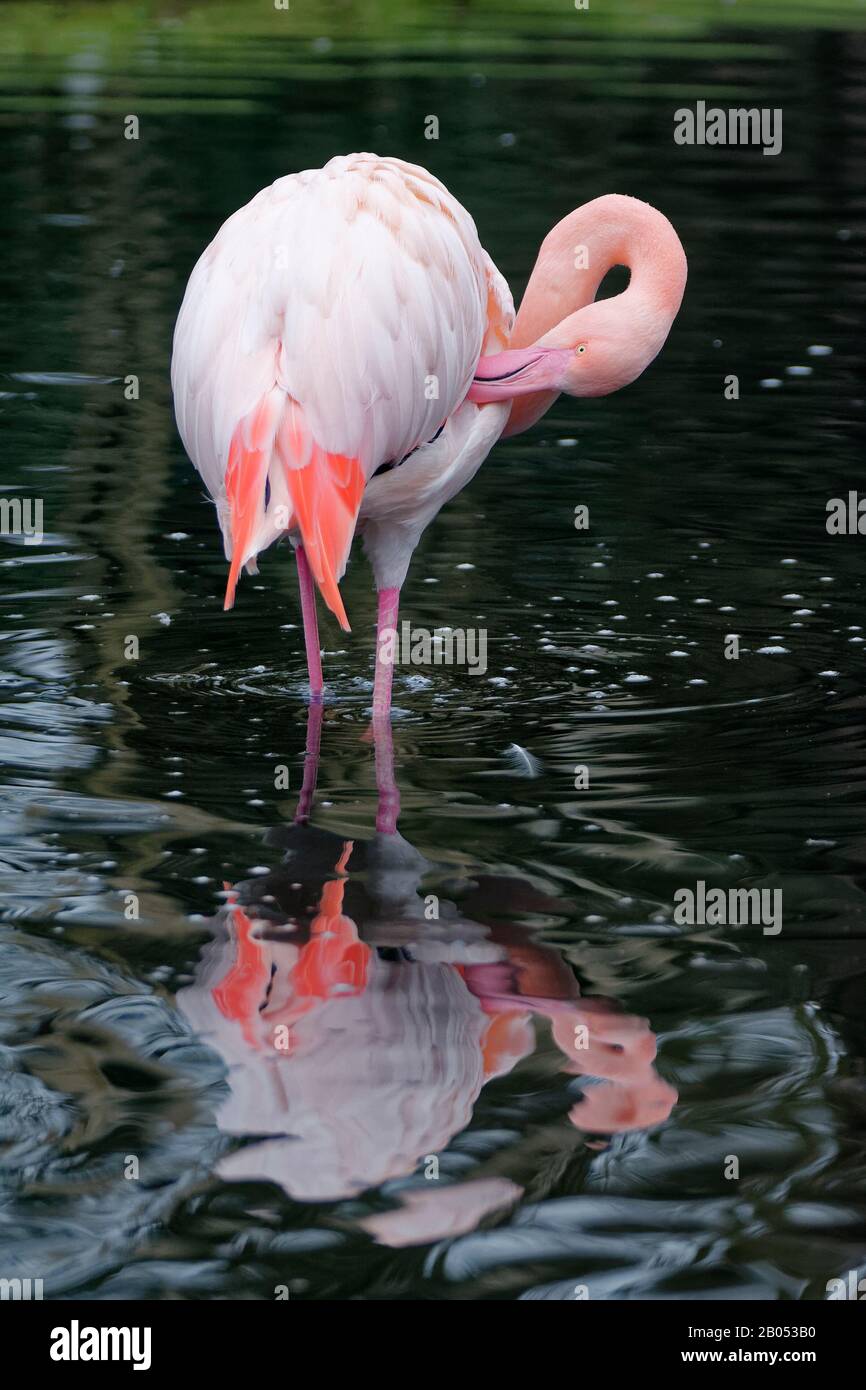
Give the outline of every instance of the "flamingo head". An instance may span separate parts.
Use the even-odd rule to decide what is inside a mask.
[[[569,316],[535,344],[526,348],[511,349],[480,359],[467,397],[478,404],[509,399],[540,392],[564,393],[578,398],[605,396],[634,382],[661,350],[671,325],[650,315],[636,314],[625,321],[616,299],[593,302]]]

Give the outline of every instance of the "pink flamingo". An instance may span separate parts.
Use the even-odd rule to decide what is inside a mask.
[[[231,887],[219,927],[192,985],[177,996],[184,1015],[226,1061],[229,1085],[218,1115],[218,1127],[248,1142],[219,1161],[219,1174],[231,1180],[271,1179],[298,1200],[336,1200],[417,1171],[419,1157],[439,1153],[468,1125],[484,1085],[508,1073],[540,1045],[532,1019],[548,1019],[561,1072],[590,1079],[567,1116],[594,1148],[607,1136],[665,1123],[678,1094],[655,1070],[656,1039],[646,1020],[622,1012],[614,1000],[582,995],[572,969],[559,952],[518,920],[522,915],[561,912],[565,904],[521,877],[478,872],[455,901],[442,898],[437,921],[426,920],[422,883],[431,865],[398,830],[399,801],[390,721],[373,720],[378,807],[375,835],[350,840],[310,825],[317,778],[323,704],[309,704],[304,782],[293,827],[280,826],[268,840],[278,856],[269,873]],[[519,1199],[523,1190],[508,1179],[489,1176],[447,1185],[429,1202],[418,1187],[400,1193],[400,1208],[362,1220],[363,1227],[389,1245],[416,1243],[471,1229],[489,1211]]]
[[[428,171],[396,159],[359,154],[334,158],[325,167],[278,179],[227,220],[192,271],[175,330],[171,380],[183,444],[214,499],[230,567],[224,607],[231,608],[241,567],[255,574],[257,555],[286,532],[295,547],[311,696],[321,698],[323,687],[314,586],[345,631],[350,629],[338,587],[356,530],[362,534],[379,596],[373,714],[385,717],[390,709],[394,646],[385,640],[396,628],[400,590],[419,537],[440,509],[470,481],[498,438],[528,429],[562,392],[578,397],[606,395],[634,381],[660,352],[680,305],[686,281],[686,257],[671,223],[651,206],[626,196],[604,195],[566,215],[544,239],[516,320],[508,286],[482,247],[470,215]],[[614,298],[593,302],[607,270],[619,264],[631,269],[629,287]]]

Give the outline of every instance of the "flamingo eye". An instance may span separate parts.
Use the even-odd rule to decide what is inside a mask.
[[[584,354],[587,349],[585,344],[580,344],[576,349],[577,354]]]

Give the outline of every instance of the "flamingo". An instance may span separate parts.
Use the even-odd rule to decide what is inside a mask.
[[[255,574],[258,554],[287,533],[296,557],[311,699],[324,695],[315,588],[344,630],[350,630],[339,588],[355,533],[361,533],[378,594],[377,647],[373,696],[373,718],[389,715],[400,590],[421,535],[443,505],[468,484],[498,439],[528,429],[562,392],[579,398],[605,395],[632,383],[660,352],[681,304],[687,258],[667,217],[644,202],[621,195],[600,196],[559,220],[543,241],[516,319],[509,287],[481,245],[471,216],[432,173],[402,160],[363,153],[332,158],[324,167],[280,178],[227,219],[192,271],[175,328],[171,375],[178,426],[185,447],[215,503],[229,569],[224,607],[231,609],[241,568]],[[619,264],[631,270],[627,290],[602,302],[594,299],[607,270]]]
[[[376,833],[349,839],[312,823],[324,705],[313,700],[308,706],[305,772],[293,825],[277,825],[266,835],[270,872],[226,887],[226,901],[193,983],[177,995],[181,1012],[226,1062],[228,1086],[217,1116],[218,1128],[247,1142],[219,1159],[218,1174],[229,1181],[274,1180],[298,1201],[340,1200],[395,1178],[410,1179],[421,1157],[441,1153],[469,1123],[482,1090],[494,1078],[507,1075],[539,1045],[532,1018],[548,1019],[559,1072],[594,1079],[575,1099],[568,1120],[583,1135],[624,1133],[665,1123],[678,1094],[655,1070],[656,1040],[647,1020],[627,1014],[612,999],[584,995],[567,960],[518,917],[568,911],[568,899],[551,897],[523,877],[474,870],[454,899],[440,898],[436,920],[427,920],[422,884],[433,866],[398,830],[399,798],[390,721],[373,721],[377,798]],[[420,1243],[474,1227],[489,1208],[517,1201],[523,1190],[510,1182],[475,1176],[446,1187],[432,1204],[423,1199],[424,1179],[400,1191],[398,1209],[361,1220],[360,1224],[384,1244]]]

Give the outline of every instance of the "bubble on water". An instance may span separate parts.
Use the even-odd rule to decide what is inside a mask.
[[[833,348],[827,345],[821,344],[814,344],[807,347],[807,354],[816,357],[823,357],[832,355]]]
[[[513,147],[517,141],[516,135],[512,132],[503,132],[498,138],[499,143],[502,147],[507,148]]]
[[[666,576],[662,572],[648,572],[646,575],[647,578],[652,579],[660,579]]]
[[[786,593],[782,595],[782,599],[785,600],[798,601],[802,600],[802,595],[798,593]]]
[[[670,603],[677,602],[678,600],[676,596],[670,594],[657,595],[655,600],[659,602]]]
[[[569,437],[565,437],[557,440],[557,445],[561,447],[572,447],[576,446],[578,442],[577,438]]]
[[[794,616],[801,617],[814,615],[814,610],[804,608],[802,609],[794,610]]]
[[[789,649],[781,645],[767,645],[757,649],[758,654],[771,655],[788,654]]]
[[[150,615],[153,617],[163,625],[167,626],[171,624],[171,618],[168,613],[161,612]]]
[[[667,654],[671,657],[678,658],[687,658],[689,654],[685,651],[677,649],[674,649]]]
[[[190,539],[189,533],[179,531],[177,532],[167,533],[163,538],[174,541],[184,541]]]
[[[805,377],[811,375],[813,371],[812,367],[800,365],[792,365],[785,368],[787,374],[794,377]]]
[[[605,562],[598,561],[594,561],[590,563],[590,568],[605,568],[606,566]]]
[[[263,876],[270,873],[270,867],[259,865],[248,868],[246,872],[251,876]]]
[[[782,387],[783,383],[781,379],[775,378],[767,378],[759,380],[759,386],[764,389],[777,389]]]
[[[799,562],[796,558],[790,557],[784,557],[780,562],[782,565],[791,566],[797,565]]]
[[[648,675],[632,672],[624,678],[624,683],[643,683],[650,682],[652,678]]]
[[[462,562],[464,563],[457,564],[455,568],[459,571],[471,571],[476,568],[474,564],[467,562]]]
[[[705,679],[699,678],[696,678],[689,680],[688,685],[691,686],[704,686],[708,683]]]
[[[837,670],[828,669],[818,672],[819,677],[830,678],[837,678],[841,673]]]

